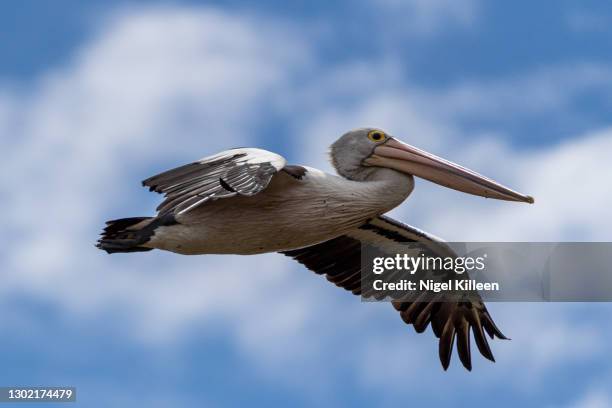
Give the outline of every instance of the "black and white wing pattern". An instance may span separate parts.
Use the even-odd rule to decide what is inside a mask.
[[[285,167],[286,161],[282,156],[265,150],[253,148],[240,148],[229,150],[165,172],[144,180],[142,184],[151,190],[165,195],[165,200],[156,208],[162,214],[171,212],[176,215],[180,215],[197,207],[208,201],[240,195],[245,196],[252,196],[264,190],[268,185],[274,174]]]
[[[370,294],[362,293],[361,249],[363,245],[387,250],[392,253],[404,243],[419,243],[433,254],[443,257],[456,256],[453,250],[438,238],[385,216],[379,216],[347,234],[309,247],[283,252],[316,273],[325,276],[330,282],[355,294],[370,298]],[[416,331],[422,333],[430,324],[435,335],[439,340],[439,356],[445,371],[449,366],[455,339],[460,360],[466,369],[471,370],[470,336],[472,332],[476,344],[481,354],[490,361],[495,361],[486,337],[485,330],[492,340],[495,336],[501,339],[507,339],[496,326],[477,293],[471,293],[464,301],[444,301],[441,294],[437,301],[431,301],[431,296],[421,301],[397,301],[392,303],[406,324],[412,324]]]

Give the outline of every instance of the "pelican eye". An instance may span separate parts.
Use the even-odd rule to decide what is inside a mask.
[[[385,140],[386,136],[384,132],[377,130],[375,130],[368,133],[368,137],[371,141],[375,142],[379,142]]]

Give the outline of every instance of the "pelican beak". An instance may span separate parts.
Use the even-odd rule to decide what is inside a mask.
[[[534,199],[530,196],[521,194],[473,171],[392,138],[388,138],[387,142],[375,148],[373,154],[365,160],[365,163],[372,166],[385,167],[423,178],[446,187],[467,193],[494,199],[534,203]]]

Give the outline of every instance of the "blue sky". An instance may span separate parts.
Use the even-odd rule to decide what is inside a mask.
[[[92,246],[105,219],[151,214],[160,198],[140,188],[139,181],[160,171],[233,146],[259,146],[281,153],[291,161],[331,170],[324,153],[342,132],[359,126],[378,126],[413,144],[449,158],[537,197],[533,207],[463,196],[420,181],[409,201],[393,212],[395,217],[450,240],[549,241],[610,241],[612,196],[607,178],[612,172],[612,5],[603,1],[486,2],[481,0],[370,0],[361,2],[215,2],[73,1],[4,3],[0,7],[0,147],[4,153],[0,208],[6,219],[0,237],[0,259],[4,283],[0,289],[0,321],[5,329],[0,341],[0,385],[75,385],[81,406],[198,406],[277,405],[312,406],[478,405],[557,407],[612,407],[609,304],[494,304],[489,307],[501,329],[514,340],[492,344],[497,364],[476,358],[473,373],[464,372],[455,357],[448,372],[441,371],[432,332],[418,335],[404,325],[389,305],[362,303],[277,254],[254,257],[184,257],[159,252],[109,257]]]

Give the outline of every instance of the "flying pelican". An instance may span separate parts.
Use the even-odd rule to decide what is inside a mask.
[[[142,181],[142,185],[165,196],[154,217],[135,217],[109,221],[96,246],[109,253],[148,251],[158,249],[184,254],[235,254],[246,255],[275,252],[289,256],[337,285],[357,295],[361,294],[361,245],[385,248],[405,242],[421,243],[437,254],[444,252],[444,246],[438,238],[382,215],[403,202],[413,190],[415,176],[470,194],[503,200],[533,203],[533,198],[519,193],[466,168],[404,143],[377,128],[360,128],[344,134],[331,146],[331,161],[339,176],[331,175],[310,167],[288,164],[281,155],[255,148],[232,149],[162,173]],[[495,361],[484,332],[491,337],[506,338],[496,326],[479,296],[468,301],[445,302],[421,301],[392,303],[403,320],[422,333],[431,322],[433,332],[439,339],[439,356],[444,370],[449,367],[455,337],[460,361],[471,371],[470,330],[481,354],[490,361]]]

